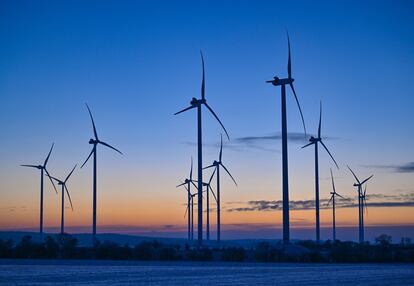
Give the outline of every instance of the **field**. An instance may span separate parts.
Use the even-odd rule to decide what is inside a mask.
[[[222,285],[358,285],[414,285],[414,264],[408,264],[283,264],[231,263],[155,262],[139,262],[68,260],[0,260],[0,285],[54,285],[58,284],[73,285]]]

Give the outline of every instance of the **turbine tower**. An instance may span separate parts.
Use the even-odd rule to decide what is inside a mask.
[[[202,69],[202,76],[201,95],[201,99],[191,98],[190,106],[174,114],[177,115],[193,108],[197,108],[197,139],[198,161],[198,166],[197,164],[198,172],[197,176],[198,186],[198,242],[201,247],[203,238],[202,231],[202,226],[203,222],[202,215],[202,181],[203,183],[202,174],[202,115],[201,108],[203,104],[206,107],[216,119],[224,130],[229,140],[229,136],[224,126],[217,116],[214,112],[212,108],[207,104],[205,96],[205,76],[204,59],[201,51]]]
[[[193,193],[195,194],[191,194],[191,239],[193,242],[194,238],[194,197],[199,194],[197,193]]]
[[[365,230],[364,217],[364,213],[366,210],[368,214],[368,209],[366,199],[367,184],[365,184],[364,190],[363,194],[361,191],[361,223],[363,242],[365,239]],[[362,192],[362,187],[361,190]]]
[[[335,203],[335,196],[341,197],[341,198],[345,199],[345,198],[337,193],[335,187],[332,171],[332,169],[330,169],[332,185],[332,192],[330,192],[331,195],[330,200],[329,200],[327,205],[329,206],[329,205],[332,200],[333,210],[333,242],[337,241],[336,240],[336,222]]]
[[[48,154],[43,164],[44,165],[22,165],[20,166],[26,167],[35,168],[40,170],[40,228],[39,230],[41,238],[43,235],[43,199],[44,179],[44,172],[48,176],[51,183],[57,195],[57,190],[55,185],[49,176],[49,172],[47,170],[46,166],[54,146],[54,144],[53,143]]]
[[[206,191],[206,237],[208,242],[210,239],[210,206],[209,195],[210,191],[211,191],[217,203],[217,198],[214,193],[212,188],[211,187],[211,182],[216,171],[217,170],[214,170],[208,182],[208,183],[203,182],[203,186],[207,187],[206,188],[205,193]]]
[[[321,136],[321,126],[322,108],[322,104],[320,101],[320,115],[319,120],[318,133],[317,138],[311,136],[309,140],[311,142],[301,148],[305,148],[312,145],[316,146],[315,147],[315,202],[316,224],[316,242],[319,243],[320,241],[320,214],[319,210],[320,206],[319,199],[319,178],[318,147],[318,143],[320,143],[332,159],[338,169],[340,168],[332,155],[326,146],[323,142]]]
[[[176,187],[184,186],[186,188],[187,192],[187,208],[186,212],[190,209],[191,197],[191,185],[193,185],[197,190],[197,186],[194,183],[193,178],[192,180],[193,163],[193,159],[191,156],[191,166],[190,171],[189,178],[185,179],[184,183],[177,185]],[[190,214],[188,217],[188,240],[192,239],[191,238],[190,231]]]
[[[293,84],[294,80],[292,77],[291,66],[290,43],[289,35],[287,35],[288,43],[288,64],[287,68],[288,72],[288,78],[279,79],[276,75],[273,80],[266,81],[267,83],[271,83],[275,86],[281,86],[281,105],[282,113],[281,111],[282,134],[282,182],[283,214],[283,242],[286,244],[290,242],[289,225],[289,196],[288,173],[288,157],[287,134],[286,93],[286,85],[289,85],[292,90],[294,96],[299,109],[306,138],[306,131],[305,124],[302,112]]]
[[[188,191],[187,186],[184,185],[185,188],[188,194],[188,200],[187,207],[185,212],[184,217],[188,217],[188,240],[191,241],[194,239],[194,225],[193,208],[194,210],[193,198],[198,194],[196,193],[192,194]]]
[[[211,165],[204,168],[205,169],[214,167],[216,172],[216,177],[217,185],[216,189],[217,193],[217,201],[216,199],[217,205],[217,242],[220,242],[221,236],[221,215],[220,210],[221,212],[220,195],[220,166],[224,169],[231,178],[236,186],[237,186],[237,184],[235,180],[229,171],[224,165],[222,162],[222,152],[223,142],[222,137],[221,135],[221,140],[219,156],[218,161],[214,160],[215,161]],[[214,176],[214,171],[213,174]]]
[[[94,121],[92,114],[88,105],[86,104],[92,123],[94,135],[94,139],[91,138],[88,143],[94,146],[93,147],[90,153],[85,161],[82,165],[81,168],[83,167],[92,155],[93,155],[93,243],[97,242],[96,241],[96,222],[97,200],[97,148],[98,144],[100,144],[110,148],[122,155],[121,151],[120,151],[107,143],[104,142],[98,139],[98,135],[96,129]]]
[[[359,243],[363,243],[365,241],[364,234],[364,225],[363,216],[364,208],[363,210],[364,204],[366,191],[366,187],[364,192],[362,192],[362,186],[369,180],[374,176],[372,175],[366,179],[361,182],[349,166],[347,166],[353,175],[356,181],[357,182],[352,185],[357,188],[358,196],[358,200],[359,220]]]
[[[70,176],[71,176],[77,165],[75,165],[71,172],[69,174],[64,181],[58,179],[52,176],[48,175],[49,177],[50,178],[56,181],[61,187],[62,196],[61,207],[61,229],[60,233],[63,234],[64,232],[64,195],[66,190],[66,192],[71,206],[72,212],[73,210],[73,206],[69,192],[68,188],[67,188],[66,184]]]

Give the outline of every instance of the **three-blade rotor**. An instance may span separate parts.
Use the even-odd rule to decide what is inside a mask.
[[[366,190],[367,188],[366,183],[375,175],[372,175],[367,178],[361,182],[353,171],[349,166],[347,166],[350,171],[354,177],[357,182],[358,183],[354,183],[354,187],[358,187],[358,196],[362,201],[362,208],[364,211],[364,204],[367,212],[366,194]],[[362,186],[365,185],[364,191],[362,191]]]
[[[48,175],[49,178],[54,180],[59,183],[58,184],[63,186],[64,190],[65,190],[69,200],[72,211],[73,211],[73,206],[70,194],[68,189],[66,185],[67,182],[70,177],[74,171],[77,166],[77,164],[75,164],[75,165],[68,175],[67,176],[64,181],[60,180],[55,177]]]
[[[20,166],[34,168],[41,170],[44,170],[52,185],[56,193],[57,193],[57,190],[55,185],[53,181],[50,176],[50,175],[47,169],[47,164],[54,146],[54,143],[52,143],[52,145],[44,162],[43,165],[30,165],[24,164]]]
[[[84,165],[85,165],[92,155],[93,154],[97,151],[97,145],[100,144],[109,148],[117,152],[122,155],[123,155],[123,153],[114,147],[107,143],[103,141],[99,140],[95,124],[91,111],[88,105],[89,104],[86,104],[92,123],[93,128],[94,136],[95,139],[91,139],[89,140],[89,144],[93,144],[93,148],[84,162],[81,166],[82,169]]]
[[[332,169],[330,169],[331,178],[332,186],[332,192],[330,193],[331,195],[330,199],[327,204],[329,207],[330,202],[334,199],[335,196],[338,196],[342,198],[342,199],[346,199],[345,198],[336,192],[336,190],[333,176]]]
[[[186,180],[182,183],[176,186],[177,187],[185,186],[186,189],[189,194],[190,194],[190,191],[187,186],[190,182],[198,191],[198,188],[196,184],[193,182],[195,182],[192,177],[193,169],[193,159],[191,156],[191,164],[189,178],[185,179]]]
[[[207,103],[205,96],[205,73],[204,58],[202,52],[203,51],[200,51],[202,64],[202,74],[201,95],[201,99],[199,99],[193,98],[190,103],[191,104],[189,107],[185,108],[182,110],[175,113],[173,115],[177,115],[186,111],[200,106],[203,105],[208,109],[213,116],[219,123],[223,129],[228,139],[229,140],[230,140],[229,135],[226,129],[221,121],[217,115],[213,110]]]
[[[222,155],[223,145],[222,134],[221,136],[221,141],[219,155],[219,160],[217,161],[215,160],[212,164],[208,166],[203,168],[204,169],[206,169],[214,167],[215,169],[213,173],[214,175],[215,170],[221,166],[227,173],[230,177],[236,186],[237,186],[237,182],[236,181],[232,175],[222,162]]]
[[[288,74],[288,78],[284,79],[279,79],[279,78],[275,76],[273,80],[269,80],[265,82],[270,83],[271,83],[275,86],[284,85],[284,86],[289,85],[292,91],[299,110],[304,130],[305,137],[307,137],[307,133],[303,114],[293,83],[294,79],[292,76],[291,57],[291,53],[290,38],[288,32],[289,31],[286,31],[287,35],[288,47],[288,63],[287,68]]]
[[[321,135],[321,128],[322,110],[322,104],[320,101],[320,112],[318,128],[318,133],[317,138],[313,137],[312,135],[310,139],[309,138],[310,143],[306,144],[301,148],[305,148],[312,145],[320,143],[326,151],[331,158],[338,169],[339,169],[339,167],[336,161],[327,147],[322,140]]]

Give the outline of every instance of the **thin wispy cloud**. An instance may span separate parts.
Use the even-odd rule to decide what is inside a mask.
[[[376,194],[367,195],[367,205],[370,207],[395,207],[414,206],[414,193],[407,193],[405,194],[392,195]],[[225,208],[229,212],[239,212],[262,211],[282,210],[283,206],[283,200],[251,200],[237,206],[235,206],[232,202],[230,207]],[[309,210],[315,208],[315,200],[295,200],[288,203],[291,210]],[[358,202],[356,198],[338,198],[336,201],[336,208],[352,208],[358,206]],[[329,200],[328,198],[320,200],[320,209],[327,209],[332,207],[328,205]]]
[[[400,164],[378,165],[364,165],[364,167],[370,168],[385,169],[389,170],[395,173],[413,173],[414,171],[414,162],[410,162],[406,163]]]
[[[225,143],[225,148],[230,150],[243,152],[247,150],[254,150],[268,152],[280,152],[280,150],[274,148],[273,141],[280,141],[282,138],[281,132],[264,135],[239,137],[233,139],[229,142]],[[304,133],[294,132],[288,132],[288,141],[301,145],[308,144],[310,136],[317,136],[310,134],[306,137],[305,137]],[[207,143],[202,144],[206,147],[215,148],[220,148],[220,143]],[[184,142],[184,144],[194,146],[197,144],[194,142]],[[325,140],[337,139],[339,138],[333,137],[324,137]]]

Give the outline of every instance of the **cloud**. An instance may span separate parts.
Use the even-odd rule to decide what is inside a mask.
[[[276,141],[280,141],[282,138],[281,132],[258,136],[247,136],[235,138],[230,141],[225,143],[225,148],[230,149],[234,151],[238,151],[242,152],[248,150],[255,150],[269,152],[280,152],[278,149],[272,148],[272,142]],[[302,145],[309,143],[309,137],[314,135],[308,134],[308,137],[305,137],[303,133],[294,132],[290,132],[288,135],[288,141],[296,143]],[[221,144],[217,143],[204,143],[204,146],[214,148],[219,148]],[[197,143],[193,142],[184,142],[185,144],[194,146]],[[324,137],[324,139],[335,139],[337,138],[331,137]]]
[[[391,165],[365,165],[365,167],[371,168],[386,169],[390,170],[396,173],[410,173],[414,172],[414,162],[409,162],[403,164],[395,165],[389,164]]]
[[[13,206],[9,207],[1,207],[0,210],[1,211],[13,212],[16,211],[17,207],[18,206]]]
[[[281,140],[282,136],[280,132],[276,133],[274,133],[269,135],[259,136],[249,136],[236,138],[235,141],[236,142],[240,144],[244,144],[261,143],[270,141],[274,141]],[[305,145],[308,141],[308,140],[303,133],[292,132],[288,133],[288,140],[294,142],[301,143],[305,143]]]
[[[414,206],[414,193],[407,193],[405,194],[394,195],[374,194],[367,195],[367,203],[368,207],[395,207]],[[266,200],[251,200],[237,206],[232,206],[235,204],[231,202],[232,207],[226,208],[228,212],[238,212],[261,211],[282,210],[283,204],[281,200],[274,201]],[[288,202],[290,210],[309,210],[315,208],[315,200],[296,200]],[[356,198],[340,198],[336,200],[336,208],[350,208],[357,207],[358,203]],[[328,205],[329,199],[320,199],[320,209],[327,209],[332,207]]]

